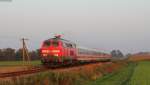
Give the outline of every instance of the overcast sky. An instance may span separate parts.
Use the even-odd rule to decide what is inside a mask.
[[[108,50],[119,49],[125,53],[133,53],[141,51],[150,51],[150,0],[12,0],[12,2],[4,1],[0,1],[0,48],[12,47],[13,48],[19,48],[21,45],[20,38],[25,37],[29,39],[28,44],[29,49],[35,49],[39,48],[42,41],[46,39],[51,37],[56,34],[63,34],[63,37],[67,39],[75,42],[80,45],[92,48],[97,48],[103,50]]]

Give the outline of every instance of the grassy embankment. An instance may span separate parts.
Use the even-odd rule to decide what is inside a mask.
[[[88,85],[126,85],[126,84],[130,79],[130,78],[132,75],[134,71],[134,66],[135,68],[136,64],[130,63],[129,65],[123,68],[118,71],[107,75],[102,78],[100,78],[95,81],[89,83]]]
[[[132,63],[127,67],[124,68],[117,72],[107,75],[102,78],[100,78],[95,81],[88,83],[88,85],[150,85],[150,72],[149,74],[150,70],[150,61],[143,61],[139,62],[137,64],[133,63]]]

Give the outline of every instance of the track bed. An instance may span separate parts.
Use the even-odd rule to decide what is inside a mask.
[[[100,65],[104,64],[108,64],[112,62],[96,62],[94,63],[88,63],[78,64],[74,65],[76,64],[61,66],[54,66],[50,67],[40,66],[42,65],[39,66],[27,67],[21,70],[19,68],[19,70],[8,72],[10,71],[6,72],[8,71],[4,72],[1,72],[0,74],[0,78],[6,78],[20,76],[31,74],[42,72],[49,71],[49,70],[53,71],[57,71],[55,72],[60,71],[68,71],[75,70],[76,68],[76,70],[86,66],[93,65],[102,64]]]

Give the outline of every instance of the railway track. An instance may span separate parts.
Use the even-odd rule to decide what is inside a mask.
[[[80,64],[76,64],[75,66],[75,64],[67,66],[61,66],[51,67],[47,68],[49,67],[40,66],[32,67],[26,70],[12,72],[4,73],[0,73],[0,78],[14,77],[19,76],[30,74],[39,73],[37,72],[42,72],[46,71],[51,70],[55,71],[64,69],[65,70],[76,67],[80,67],[86,65],[98,63],[102,63],[102,62],[94,62],[96,63],[92,63]],[[104,63],[106,62],[103,62],[103,64]]]
[[[41,66],[36,66],[38,67],[34,67],[30,68],[27,70],[18,71],[5,73],[0,73],[0,78],[12,77],[19,76],[23,75],[36,73],[39,72],[46,71],[47,69],[48,68],[44,68]]]

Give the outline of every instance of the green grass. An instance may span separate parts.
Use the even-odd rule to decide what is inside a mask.
[[[146,61],[144,62],[139,62],[139,64],[135,69],[135,71],[132,77],[131,78],[131,79],[128,85],[150,85],[150,61]]]
[[[129,65],[121,69],[117,72],[110,74],[107,75],[102,78],[100,78],[93,82],[91,82],[88,84],[86,85],[126,85],[126,83],[130,80],[130,76],[131,78],[133,71],[134,73],[134,69],[136,65],[137,64],[130,63]]]
[[[18,66],[23,65],[23,63],[23,61],[0,61],[0,67],[11,66]],[[36,60],[38,61],[31,61],[31,65],[35,65],[33,66],[37,65],[40,65],[41,64],[40,60]],[[28,63],[25,63],[24,65],[28,65]]]
[[[135,63],[131,63],[127,66],[117,72],[110,74],[107,75],[103,77],[98,79],[95,81],[91,82],[88,84],[86,85],[150,85],[150,61],[140,61],[142,62]]]

